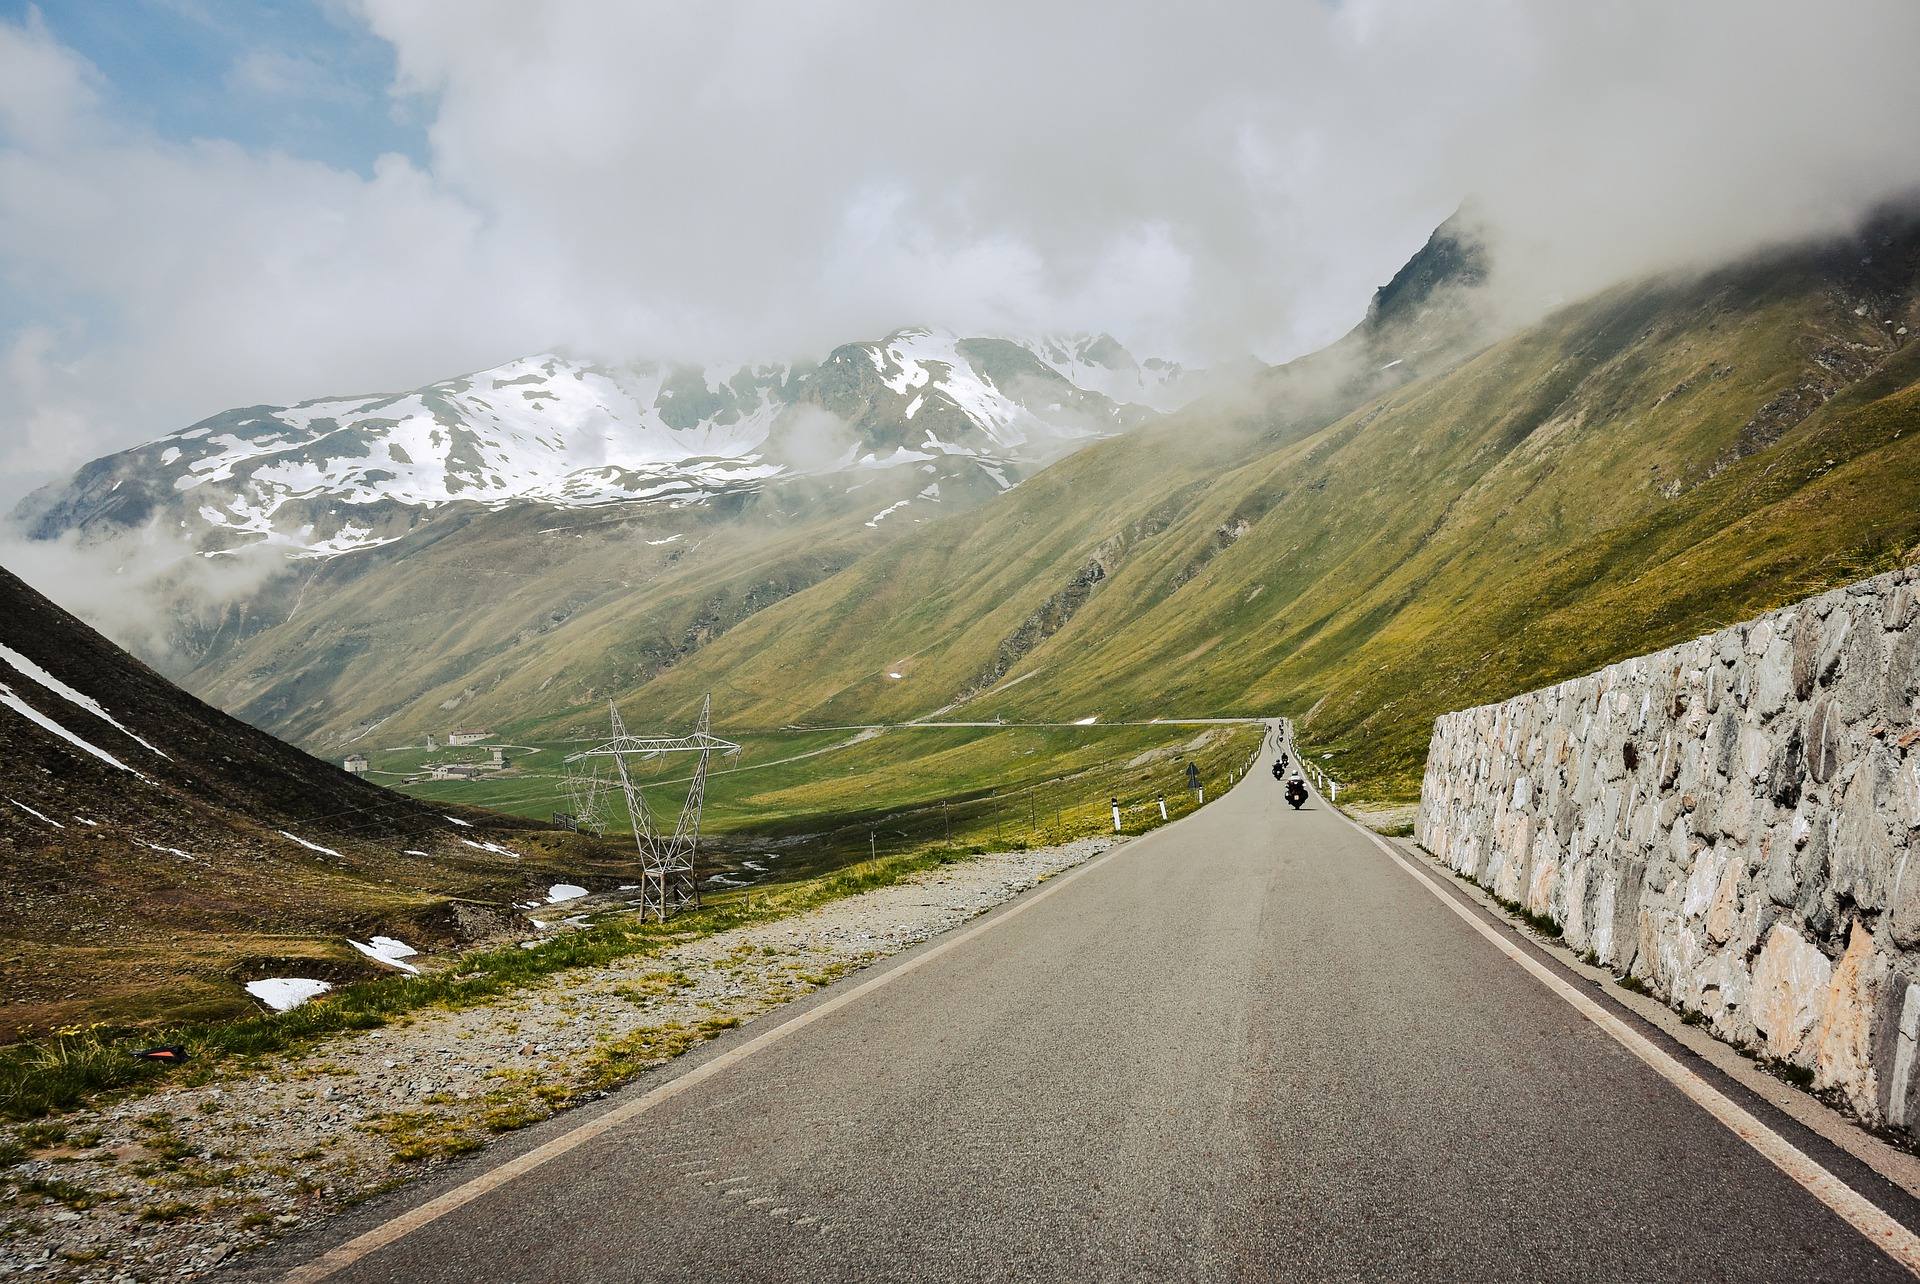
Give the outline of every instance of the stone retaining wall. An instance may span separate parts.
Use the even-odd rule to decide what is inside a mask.
[[[1824,594],[1736,627],[1505,702],[1445,715],[1434,724],[1415,836],[1433,855],[1507,899],[1559,920],[1570,945],[1643,982],[1670,1005],[1700,1014],[1719,1037],[1812,1073],[1814,1088],[1836,1090],[1868,1121],[1910,1131],[1920,1119],[1920,868],[1908,869],[1920,825],[1920,568],[1909,568]]]

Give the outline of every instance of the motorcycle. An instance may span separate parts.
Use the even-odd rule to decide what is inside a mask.
[[[1308,798],[1308,791],[1303,779],[1296,777],[1288,782],[1286,790],[1286,798],[1290,805],[1296,810],[1300,809]]]

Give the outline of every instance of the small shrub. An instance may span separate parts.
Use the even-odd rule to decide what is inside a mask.
[[[1531,928],[1542,935],[1551,938],[1560,938],[1563,934],[1563,928],[1560,922],[1550,915],[1535,913],[1523,908],[1518,911],[1519,918]]]
[[[143,1207],[137,1216],[141,1222],[163,1222],[177,1220],[198,1211],[194,1205],[180,1201],[170,1201]]]
[[[385,1138],[392,1148],[392,1157],[396,1162],[413,1163],[460,1155],[479,1149],[483,1142],[460,1125],[428,1111],[393,1112],[362,1124],[363,1130]]]
[[[25,1125],[19,1129],[17,1135],[20,1142],[31,1150],[41,1150],[56,1146],[68,1138],[68,1130],[65,1125],[55,1122],[40,1122]]]
[[[85,1211],[105,1202],[108,1197],[102,1193],[68,1182],[55,1179],[36,1179],[21,1184],[22,1193],[39,1195],[46,1199],[61,1203],[77,1211]]]
[[[1488,893],[1504,910],[1540,934],[1552,938],[1557,938],[1563,935],[1562,924],[1550,915],[1535,913],[1519,902],[1510,900],[1493,893]]]
[[[488,1131],[497,1134],[518,1130],[549,1117],[547,1109],[523,1098],[518,1099],[506,1098],[491,1106],[480,1115],[480,1122]]]
[[[1811,1089],[1816,1074],[1812,1068],[1778,1060],[1773,1060],[1765,1063],[1767,1069],[1785,1082],[1802,1089]]]

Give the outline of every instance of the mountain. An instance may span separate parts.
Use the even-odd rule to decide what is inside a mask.
[[[844,447],[832,447],[825,472],[787,472],[700,504],[629,503],[577,509],[525,504],[455,506],[399,541],[345,557],[308,559],[298,579],[278,581],[203,628],[182,681],[220,706],[303,744],[341,753],[372,735],[414,737],[468,716],[503,726],[542,720],[558,708],[597,709],[607,697],[638,691],[763,611],[858,568],[884,546],[957,512],[991,511],[1004,499],[1003,472],[1023,465],[957,451],[991,428],[1001,449],[1014,446],[1005,412],[934,428],[979,402],[940,353],[965,359],[997,388],[1021,387],[1038,361],[1091,385],[1095,369],[1146,395],[1150,378],[1171,378],[1166,367],[1129,368],[1109,340],[1022,346],[999,340],[945,340],[910,331],[885,343],[840,349],[789,404],[828,412],[832,424],[859,424],[864,437],[851,469]],[[1158,449],[1143,454],[1148,489],[1217,453],[1223,422],[1252,414],[1245,429],[1266,450],[1320,428],[1370,398],[1453,363],[1484,339],[1472,292],[1485,273],[1485,250],[1452,221],[1414,259],[1414,285],[1384,290],[1355,331],[1329,349],[1264,376],[1254,397],[1221,394],[1164,440],[1175,454],[1163,467]],[[1076,515],[1126,511],[1136,496],[1093,480],[1052,498],[1068,531]],[[905,575],[885,589],[885,600],[938,603],[951,588],[944,567]],[[1033,549],[1011,549],[1002,570],[1027,565]]]
[[[0,866],[9,893],[0,907],[0,944],[7,961],[5,1037],[79,1018],[125,1021],[216,1016],[257,1007],[241,984],[276,975],[339,981],[377,969],[346,943],[382,931],[422,949],[455,944],[503,930],[513,912],[505,903],[555,870],[590,871],[605,858],[586,840],[480,814],[455,817],[412,802],[276,740],[187,694],[0,569]]]
[[[451,510],[521,505],[572,509],[642,501],[677,506],[758,491],[772,478],[839,474],[852,486],[866,470],[938,458],[968,461],[999,488],[1086,440],[1127,430],[1181,397],[1187,372],[1158,359],[1140,363],[1108,336],[1010,340],[908,328],[877,342],[844,344],[817,365],[777,364],[714,369],[644,363],[606,369],[545,354],[408,392],[318,399],[289,407],[240,407],[83,467],[70,482],[29,496],[16,516],[34,539],[148,527],[181,533],[203,556],[281,548],[298,558],[330,556],[396,542]]]
[[[456,506],[404,540],[347,557],[313,559],[297,585],[255,597],[187,674],[192,688],[257,724],[330,751],[478,719],[534,737],[591,726],[609,696],[670,725],[713,691],[733,729],[958,716],[1044,720],[1290,712],[1358,799],[1410,797],[1433,715],[1570,676],[1910,559],[1920,542],[1920,356],[1920,230],[1911,214],[1887,213],[1849,237],[1786,247],[1708,271],[1631,281],[1502,334],[1489,318],[1499,259],[1463,215],[1448,221],[1373,298],[1360,324],[1336,344],[1120,434],[1092,439],[1002,490],[977,456],[909,448],[875,427],[857,472],[787,468],[751,490],[692,505]],[[857,424],[863,396],[898,430],[917,390],[908,352],[855,354],[809,386],[807,404]]]
[[[1199,403],[1161,423],[1073,454],[975,513],[922,526],[760,613],[623,695],[670,718],[724,683],[735,724],[837,723],[912,717],[941,708],[969,718],[1063,718],[1289,712],[1358,798],[1410,798],[1433,715],[1544,684],[1673,642],[1920,556],[1920,223],[1890,212],[1846,238],[1781,248],[1713,271],[1635,281],[1566,307],[1490,345],[1473,337],[1471,278],[1484,271],[1445,237],[1423,251],[1434,270],[1397,275],[1356,331],[1327,351],[1266,373],[1242,399]]]

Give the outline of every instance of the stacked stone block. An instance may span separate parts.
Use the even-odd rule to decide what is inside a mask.
[[[1837,1091],[1868,1121],[1911,1131],[1920,1118],[1920,870],[1912,859],[1920,831],[1920,569],[1909,568],[1824,594],[1754,620],[1557,686],[1439,718],[1430,745],[1415,838],[1436,857],[1504,897],[1560,921],[1569,945],[1642,982],[1672,1006],[1701,1015],[1717,1036],[1813,1074],[1813,1087]]]

